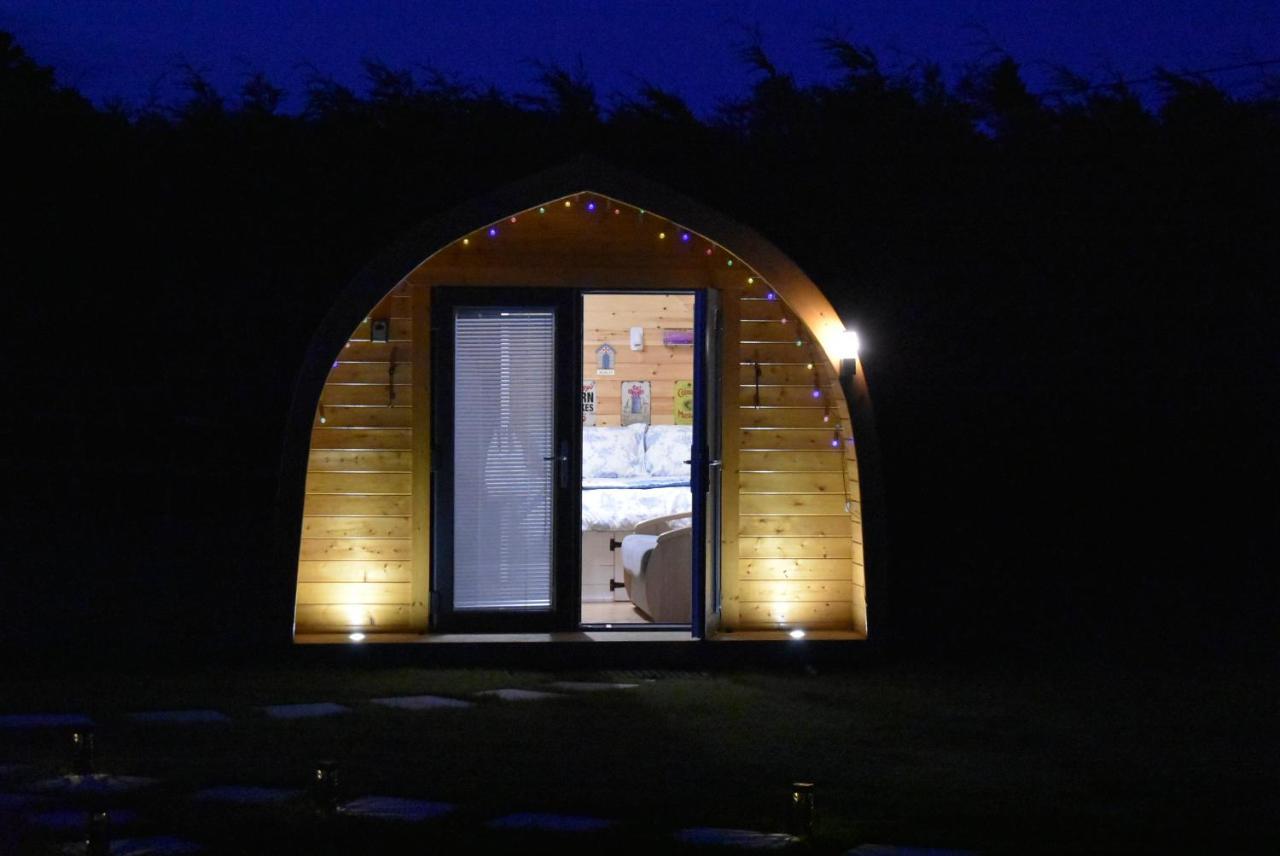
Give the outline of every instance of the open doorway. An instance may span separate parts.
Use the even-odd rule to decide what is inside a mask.
[[[692,616],[694,543],[692,469],[694,433],[695,295],[691,293],[624,292],[583,294],[582,462],[581,501],[582,552],[581,567],[581,623],[592,627],[689,626]]]

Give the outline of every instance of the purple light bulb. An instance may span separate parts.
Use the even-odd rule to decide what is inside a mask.
[[[816,388],[811,391],[811,396],[816,399],[821,397],[821,391]]]
[[[586,206],[587,210],[592,212],[596,209],[596,205],[594,201],[590,201]]]
[[[491,227],[488,231],[489,238],[496,237],[498,233],[497,227]]]
[[[768,291],[766,295],[766,300],[776,300],[776,294],[772,291]]]

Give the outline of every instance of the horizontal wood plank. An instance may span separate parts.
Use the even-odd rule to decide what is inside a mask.
[[[801,627],[807,629],[852,629],[853,605],[848,601],[821,601],[813,602],[787,603],[743,602],[740,606],[741,629],[746,630],[779,627]]]
[[[304,516],[302,534],[303,538],[406,538],[410,538],[410,520],[408,516],[401,517],[379,516],[374,517],[354,516],[324,516],[308,517]]]
[[[312,472],[410,472],[412,464],[412,453],[408,451],[368,450],[313,450],[308,457],[308,470]]]
[[[392,407],[387,407],[383,404],[371,406],[341,406],[330,403],[318,408],[312,425],[316,428],[324,427],[328,428],[343,427],[363,428],[396,427],[410,428],[412,421],[412,409],[407,401]]]
[[[769,494],[743,493],[739,500],[739,513],[745,516],[779,515],[792,516],[809,516],[816,515],[852,517],[853,504],[850,505],[850,510],[846,512],[846,500],[843,493],[785,493]]]
[[[853,588],[851,580],[780,580],[767,581],[743,580],[739,586],[740,601],[744,603],[757,602],[774,603],[825,602],[838,602],[853,601]]]
[[[397,383],[394,387],[394,395],[392,395],[392,388],[385,384],[325,384],[319,402],[327,407],[333,405],[394,406],[407,407],[412,404],[413,394],[413,386]]]
[[[410,539],[347,539],[303,538],[301,541],[300,560],[347,561],[356,560],[367,561],[371,560],[410,561]]]
[[[744,450],[805,450],[822,451],[838,449],[831,444],[836,438],[835,430],[829,430],[759,428],[741,430],[739,440],[740,448]]]
[[[339,582],[360,583],[411,582],[411,563],[402,561],[357,561],[299,561],[298,582]]]
[[[307,494],[304,500],[303,517],[330,516],[380,517],[401,517],[411,515],[412,497],[402,495],[357,495],[335,494]]]
[[[409,495],[411,491],[411,477],[409,473],[355,473],[333,472],[309,472],[306,481],[306,492],[321,494],[380,494]]]
[[[408,428],[357,428],[329,427],[327,420],[325,426],[313,428],[311,450],[339,449],[362,450],[410,450],[412,446],[412,431]]]
[[[853,559],[853,542],[848,538],[742,537],[739,541],[739,558],[754,559],[778,558]]]
[[[846,482],[839,472],[781,472],[777,473],[757,472],[739,472],[739,489],[742,494],[824,494],[838,497],[843,501]]]
[[[408,632],[413,630],[413,609],[406,605],[322,605],[302,604],[297,607],[295,613],[295,633],[300,634],[309,633],[362,631],[367,633],[378,632]]]
[[[851,559],[739,559],[738,573],[741,580],[851,580],[854,566]]]
[[[788,408],[774,407],[739,407],[739,419],[741,427],[752,428],[807,428],[817,430],[832,430],[841,425],[843,432],[847,426],[847,422],[841,420],[837,414],[820,406],[814,407],[809,406]]]
[[[843,460],[839,450],[826,448],[814,450],[793,451],[744,451],[740,453],[739,465],[743,472],[754,471],[777,472],[810,471],[839,473],[843,465]]]
[[[743,537],[764,536],[794,537],[799,536],[829,538],[852,538],[853,525],[849,515],[829,516],[801,516],[797,515],[751,516],[742,515],[739,519],[739,535]]]
[[[412,601],[411,584],[407,582],[377,583],[299,582],[297,588],[297,604],[302,605],[329,604],[338,605],[399,604],[409,605]]]
[[[815,387],[811,384],[793,385],[768,385],[762,383],[758,388],[752,384],[739,386],[739,405],[743,407],[789,407],[820,406],[825,402],[832,401],[830,391],[825,387]],[[814,396],[816,390],[820,395]]]
[[[396,384],[412,384],[412,367],[408,360],[410,349],[406,346],[400,348],[399,361],[395,363],[385,362],[338,362],[331,369],[326,379],[326,383],[347,383],[380,384],[385,385],[393,379]]]

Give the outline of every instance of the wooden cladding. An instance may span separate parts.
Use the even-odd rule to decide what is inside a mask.
[[[336,358],[323,389],[313,423],[305,494],[296,597],[295,633],[414,630],[412,555],[413,471],[414,342],[412,335],[412,299],[403,287],[384,298],[359,325]],[[387,320],[389,342],[371,342],[371,320]]]
[[[760,285],[747,288],[738,301],[738,353],[732,371],[737,412],[724,440],[736,450],[736,527],[724,536],[736,566],[722,568],[726,622],[732,630],[794,628],[866,632],[865,589],[861,540],[861,505],[850,417],[837,376],[809,332],[781,300]]]

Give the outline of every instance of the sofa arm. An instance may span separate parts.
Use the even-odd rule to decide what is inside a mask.
[[[689,511],[664,516],[643,521],[637,524],[634,528],[635,533],[650,535],[663,535],[669,532],[677,532],[682,530],[672,530],[668,523],[683,518],[691,518],[693,512]]]

